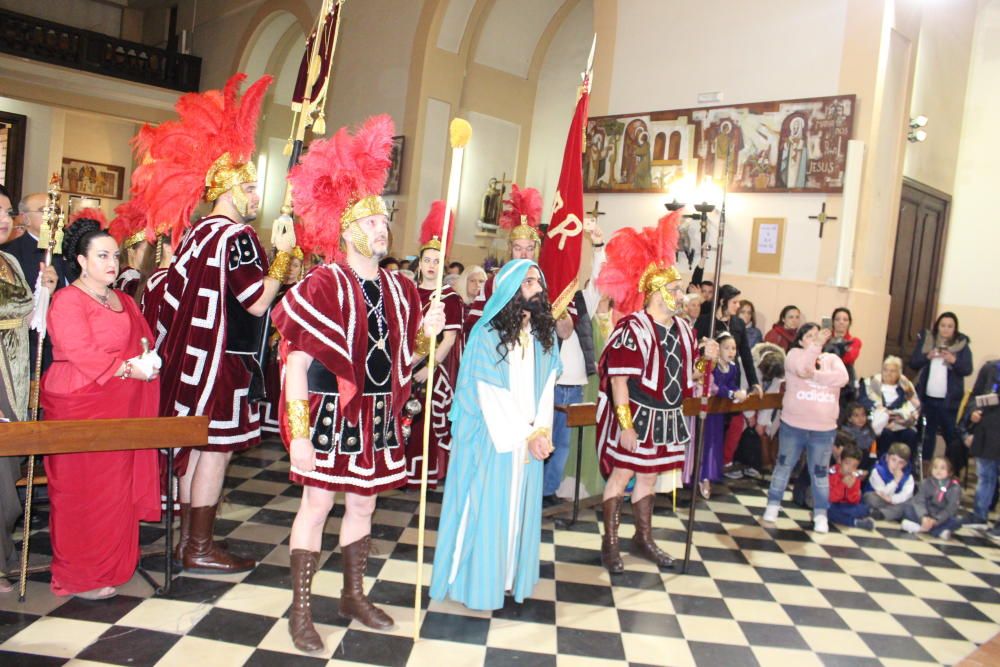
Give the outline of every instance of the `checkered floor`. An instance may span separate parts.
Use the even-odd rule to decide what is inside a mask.
[[[342,507],[328,520],[313,604],[314,616],[328,648],[322,658],[299,655],[288,640],[286,614],[291,601],[286,543],[300,492],[287,481],[288,462],[280,445],[271,442],[235,459],[227,483],[227,499],[217,533],[226,536],[235,551],[262,561],[253,573],[220,577],[180,576],[172,599],[154,598],[145,582],[136,575],[114,600],[99,602],[54,598],[43,574],[32,577],[28,601],[20,605],[13,594],[0,596],[0,666],[113,663],[120,665],[349,665],[602,665],[865,665],[954,664],[1000,631],[1000,550],[968,529],[949,542],[903,535],[896,526],[882,522],[876,532],[833,528],[828,535],[813,536],[805,510],[786,509],[776,526],[763,527],[758,518],[765,503],[763,488],[742,481],[701,507],[690,575],[657,572],[651,564],[626,556],[626,573],[612,578],[599,566],[600,524],[592,509],[570,530],[543,524],[542,579],[530,600],[490,614],[471,612],[454,603],[429,603],[421,628],[422,641],[411,642],[417,535],[414,494],[397,494],[379,499],[366,585],[372,599],[396,618],[397,629],[382,634],[336,617],[341,563],[335,548]],[[656,538],[675,555],[682,553],[684,533],[668,497],[660,497],[654,520]],[[431,496],[424,582],[429,581],[440,494]],[[163,538],[159,528],[143,527],[144,543]],[[40,553],[48,548],[44,531],[34,539]],[[622,536],[631,535],[631,516],[625,511]]]

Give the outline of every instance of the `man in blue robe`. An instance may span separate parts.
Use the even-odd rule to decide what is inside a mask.
[[[439,526],[430,594],[436,601],[449,597],[474,610],[502,609],[508,591],[519,604],[530,595],[539,579],[543,461],[552,452],[551,437],[554,387],[560,368],[555,326],[542,275],[535,261],[519,259],[508,262],[496,276],[494,291],[470,335],[462,358],[452,411],[453,458],[450,463]]]

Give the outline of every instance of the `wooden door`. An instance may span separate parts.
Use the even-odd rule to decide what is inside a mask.
[[[886,355],[899,355],[905,363],[913,349],[919,332],[931,326],[936,315],[944,248],[951,196],[905,178],[901,198],[890,287],[891,300],[886,343]]]

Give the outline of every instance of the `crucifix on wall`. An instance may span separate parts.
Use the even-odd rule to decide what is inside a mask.
[[[820,213],[815,216],[809,216],[810,219],[818,220],[819,224],[819,238],[822,238],[825,224],[829,221],[837,220],[838,218],[834,216],[827,215],[826,210],[826,202],[823,202]]]
[[[392,200],[388,209],[389,217],[389,221],[392,222],[396,213],[397,213],[399,209],[397,205],[396,200]]]

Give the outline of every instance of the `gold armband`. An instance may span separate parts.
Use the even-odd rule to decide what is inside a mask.
[[[278,252],[270,266],[268,273],[269,277],[278,281],[283,282],[287,276],[291,264],[292,256],[289,252],[283,251]]]
[[[617,416],[620,427],[622,431],[634,429],[630,405],[626,404],[615,406],[615,412]]]
[[[289,432],[292,439],[309,439],[310,435],[310,425],[309,404],[308,400],[300,399],[286,401],[286,419]]]
[[[430,338],[426,336],[422,328],[418,332],[416,338],[414,350],[414,355],[422,357],[425,357],[429,355],[431,340]]]

